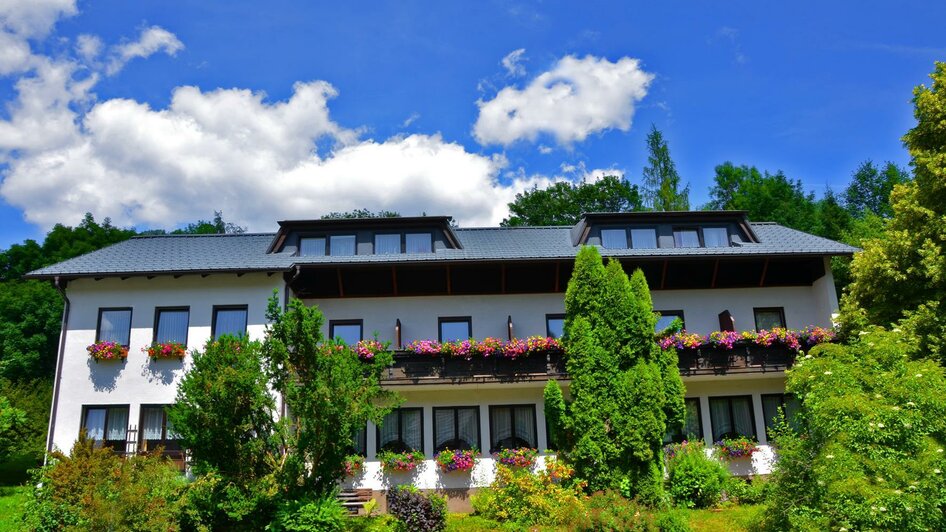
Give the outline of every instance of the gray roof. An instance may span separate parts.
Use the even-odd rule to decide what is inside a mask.
[[[286,271],[297,265],[316,264],[354,264],[568,259],[576,255],[578,247],[572,245],[569,226],[554,227],[482,228],[454,229],[463,249],[439,249],[433,253],[388,255],[322,256],[299,256],[289,253],[266,253],[276,233],[233,234],[229,235],[187,235],[141,236],[56,264],[28,273],[27,278],[86,277],[180,273]],[[745,243],[726,248],[605,249],[602,254],[608,256],[649,258],[770,256],[828,256],[853,254],[857,248],[771,223],[751,223],[759,239],[759,243]]]

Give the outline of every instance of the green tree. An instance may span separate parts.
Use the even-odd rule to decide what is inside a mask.
[[[849,229],[851,225],[852,218],[848,211],[841,205],[833,191],[829,187],[821,199],[816,202],[818,224],[814,229],[814,233],[823,237],[838,241],[843,239],[844,235]]]
[[[667,371],[671,356],[661,351],[653,339],[656,320],[644,274],[638,270],[629,279],[618,261],[609,261],[606,268],[595,247],[584,247],[578,253],[574,271],[566,292],[566,327],[565,342],[572,400],[567,409],[563,454],[576,469],[577,476],[587,481],[590,490],[616,489],[624,482],[629,482],[631,491],[646,502],[657,502],[662,490],[661,451],[662,439],[669,426],[682,423],[683,403],[683,386],[677,371]]]
[[[908,182],[910,178],[909,173],[892,162],[886,162],[882,169],[877,168],[871,160],[866,160],[853,172],[851,180],[844,192],[844,201],[850,214],[855,217],[862,217],[865,213],[870,213],[887,218],[893,214],[889,198],[894,186]]]
[[[8,458],[11,452],[15,450],[22,431],[26,423],[26,414],[21,410],[14,407],[6,397],[0,396],[0,459]]]
[[[172,231],[171,234],[241,234],[246,232],[246,228],[224,220],[222,211],[214,211],[214,217],[212,221],[200,220],[194,223],[190,223],[183,228]]]
[[[622,177],[611,175],[592,182],[583,180],[579,183],[563,182],[556,182],[543,189],[536,187],[517,194],[514,201],[508,204],[510,216],[502,221],[501,225],[506,227],[523,226],[575,225],[584,213],[599,212],[626,212],[639,211],[643,209],[637,185],[632,185]]]
[[[710,191],[711,202],[705,207],[722,210],[745,210],[751,221],[772,221],[788,227],[816,234],[819,229],[818,207],[813,193],[805,193],[800,180],[790,180],[780,171],[774,174],[760,172],[756,167],[737,166],[727,162],[717,166],[713,186]]]
[[[264,348],[268,377],[273,389],[281,394],[291,416],[292,430],[283,431],[287,434],[281,475],[285,489],[292,495],[302,493],[323,496],[333,493],[344,474],[344,458],[352,452],[353,436],[371,420],[378,424],[396,403],[398,397],[395,392],[382,389],[380,382],[384,369],[394,361],[388,350],[377,353],[369,360],[361,360],[355,348],[340,342],[325,342],[321,332],[324,318],[316,306],[306,306],[301,300],[293,299],[284,313],[277,297],[273,296],[269,302],[267,317],[269,321]]]
[[[549,380],[544,390],[544,411],[548,433],[548,443],[550,448],[554,450],[565,448],[566,444],[565,422],[567,417],[567,408],[561,388],[557,381]]]
[[[652,129],[647,138],[647,144],[649,152],[648,165],[643,170],[642,176],[643,180],[642,185],[646,206],[656,211],[684,211],[689,210],[689,184],[681,189],[681,180],[670,154],[668,145],[662,134],[653,124]]]
[[[339,212],[334,211],[321,216],[322,219],[345,219],[368,218],[396,218],[401,216],[399,212],[386,210],[380,210],[376,212],[371,210],[362,208],[349,211]]]
[[[778,530],[894,530],[913,531],[946,529],[946,482],[942,482],[946,466],[946,376],[942,367],[930,360],[919,360],[917,340],[908,335],[874,328],[855,338],[850,345],[826,344],[815,348],[788,373],[786,390],[803,399],[800,412],[793,420],[797,433],[782,424],[775,442],[779,453],[770,487],[767,516],[771,519],[771,528]]]
[[[886,326],[895,322],[919,335],[922,345],[920,352],[946,363],[946,319],[941,315],[946,308],[946,253],[943,248],[946,237],[946,113],[946,63],[938,62],[932,76],[932,87],[919,86],[915,90],[913,99],[917,124],[902,138],[911,155],[914,180],[893,186],[890,198],[893,215],[886,221],[882,237],[864,241],[864,251],[856,255],[851,265],[852,282],[842,301],[842,320],[847,330],[856,331],[868,324]]]

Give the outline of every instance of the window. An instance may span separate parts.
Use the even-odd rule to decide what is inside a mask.
[[[353,346],[363,339],[363,324],[362,320],[330,320],[329,331],[330,339],[338,339],[349,345]]]
[[[325,238],[319,237],[321,238],[301,238],[300,243],[299,254],[302,256],[320,256],[326,254],[326,243]]]
[[[564,321],[565,317],[564,314],[546,314],[547,335],[548,337],[557,338],[561,338],[564,333]]]
[[[632,248],[639,249],[646,249],[657,248],[657,238],[655,229],[647,228],[642,229],[631,229],[631,236]]]
[[[656,332],[661,332],[669,327],[675,319],[679,319],[685,326],[684,315],[683,310],[666,310],[664,311],[655,311],[660,315],[655,328]]]
[[[674,229],[673,233],[674,237],[674,245],[678,248],[693,248],[700,247],[700,242],[698,232],[696,229]]]
[[[352,453],[353,454],[361,456],[366,456],[367,452],[367,427],[364,426],[357,430],[353,436]]]
[[[445,449],[458,450],[480,449],[480,430],[479,407],[433,407],[434,451],[439,452]]]
[[[407,233],[405,236],[405,244],[406,253],[430,253],[432,250],[432,238],[430,233]]]
[[[126,347],[130,345],[130,333],[132,312],[132,308],[110,309],[103,308],[99,310],[99,317],[97,331],[96,342],[101,342],[110,341]]]
[[[439,328],[439,342],[466,340],[472,337],[471,317],[453,317],[451,318],[439,318],[438,322]]]
[[[401,254],[401,234],[375,234],[374,253],[377,254]]]
[[[422,408],[399,408],[385,416],[378,430],[378,451],[386,450],[395,452],[418,451],[423,452],[423,413]]]
[[[121,406],[87,406],[83,408],[82,427],[86,432],[87,437],[95,441],[97,447],[109,447],[122,454],[126,451],[126,444],[129,409],[127,405]]]
[[[496,452],[503,449],[509,449],[525,447],[532,448],[537,448],[537,435],[535,411],[535,405],[514,405],[510,406],[490,406],[490,452]]]
[[[177,451],[181,449],[179,441],[180,437],[174,431],[167,418],[165,406],[141,406],[140,441],[139,451],[152,451],[161,446],[167,451]]]
[[[792,394],[765,394],[761,396],[763,409],[763,414],[767,437],[770,430],[774,425],[780,410],[784,413],[785,419],[793,429],[796,425],[796,421],[795,417],[800,407],[800,401]]]
[[[625,229],[601,229],[601,239],[602,247],[610,249],[622,249],[627,248],[627,235]]]
[[[730,245],[728,231],[725,227],[708,227],[703,229],[703,238],[705,247],[729,247]]]
[[[158,343],[178,343],[186,346],[188,336],[189,312],[189,308],[157,308],[156,311],[153,342]]]
[[[769,308],[753,308],[756,330],[770,330],[773,328],[785,328],[784,308],[780,307],[773,307]]]
[[[213,313],[212,336],[215,340],[224,335],[241,336],[246,335],[247,321],[247,306],[240,307],[214,307]]]
[[[710,413],[713,437],[713,441],[718,441],[722,439],[743,436],[755,438],[756,434],[754,417],[751,396],[736,396],[734,397],[715,397],[709,399]]]
[[[702,441],[703,437],[700,403],[698,398],[687,398],[685,401],[685,407],[686,415],[684,424],[682,428],[667,433],[664,438],[664,443],[676,442],[680,442],[684,440],[697,440]]]
[[[356,254],[356,239],[355,235],[336,235],[330,237],[330,247],[329,251],[331,256],[350,256]]]

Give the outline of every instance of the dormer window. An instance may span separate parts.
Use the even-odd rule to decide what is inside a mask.
[[[724,227],[707,227],[703,229],[703,238],[705,247],[729,247],[730,243],[729,242],[728,230]]]
[[[657,241],[656,230],[652,228],[642,228],[638,229],[631,229],[631,238],[632,248],[637,249],[650,249],[657,248]]]
[[[432,250],[432,238],[431,233],[407,233],[405,236],[405,243],[406,253],[430,253]]]
[[[696,248],[700,247],[700,242],[698,230],[694,228],[692,229],[682,229],[678,228],[673,230],[674,242],[674,246],[678,248]]]
[[[321,237],[319,238],[300,238],[299,254],[303,256],[324,256],[326,251],[326,239]]]
[[[397,233],[398,234],[376,234],[375,237],[374,254],[397,254],[401,253],[401,234]]]
[[[609,249],[627,249],[627,234],[625,229],[601,229],[601,239],[602,247]]]
[[[330,237],[330,244],[329,251],[331,256],[348,256],[355,255],[356,249],[356,239],[355,235],[334,235]]]

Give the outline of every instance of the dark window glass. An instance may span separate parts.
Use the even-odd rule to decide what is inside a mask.
[[[537,448],[537,443],[535,409],[535,405],[519,405],[515,406],[490,406],[490,452],[495,452],[504,449],[511,449],[524,447],[531,448]]]
[[[713,437],[713,441],[718,441],[725,438],[732,438],[743,436],[752,438],[756,437],[751,396],[739,396],[737,397],[718,397],[709,399],[710,413]]]
[[[780,410],[784,413],[785,419],[791,427],[797,428],[797,421],[795,417],[801,405],[797,398],[792,394],[767,394],[762,396],[763,413],[767,436],[773,426]]]
[[[395,452],[418,451],[423,451],[423,413],[421,408],[399,408],[385,416],[378,430],[378,451],[386,450]]]
[[[131,309],[101,309],[99,316],[99,324],[97,334],[97,342],[103,342],[110,341],[126,347],[130,345],[130,337],[131,319],[132,313]]]
[[[174,432],[173,428],[167,418],[165,406],[142,406],[141,411],[140,436],[140,451],[153,451],[159,447],[163,447],[165,451],[180,451],[179,435]]]
[[[699,235],[696,229],[677,229],[673,231],[674,237],[674,245],[678,248],[691,248],[700,247]]]
[[[354,345],[363,339],[363,325],[361,320],[353,321],[346,321],[330,322],[330,339],[338,339],[349,345]]]
[[[300,255],[305,256],[324,256],[326,253],[326,242],[325,238],[300,238]]]
[[[756,330],[770,330],[774,328],[785,328],[784,310],[780,307],[775,308],[755,308],[754,311]]]
[[[157,313],[155,331],[155,342],[160,343],[177,343],[186,345],[188,332],[189,318],[189,311],[186,309],[158,309]]]
[[[126,453],[129,407],[126,405],[122,406],[85,407],[83,412],[82,427],[86,432],[88,438],[92,439],[98,447],[109,447],[119,453]]]
[[[684,440],[696,441],[701,441],[703,436],[700,407],[700,403],[698,398],[687,398],[685,401],[686,416],[684,426],[680,429],[668,433],[664,439],[664,443],[676,442],[680,442]]]
[[[247,321],[247,308],[214,308],[213,325],[213,338],[217,339],[224,335],[241,336],[246,335]]]
[[[627,248],[627,234],[625,229],[601,229],[601,237],[602,247],[610,249],[623,249]]]
[[[660,314],[655,329],[658,332],[662,331],[669,327],[675,319],[679,318],[681,322],[683,322],[685,328],[684,316],[683,311],[670,310],[672,311],[655,311]]]
[[[432,252],[432,238],[430,233],[407,233],[405,236],[405,247],[407,253],[428,253]]]
[[[445,449],[460,450],[478,449],[480,445],[480,424],[478,407],[453,407],[445,408],[435,407],[433,413],[435,452],[439,452]]]
[[[367,427],[362,427],[361,429],[357,430],[353,436],[353,445],[352,450],[355,455],[365,456],[367,452],[367,447],[366,443],[367,435]]]
[[[719,227],[717,228],[704,228],[703,233],[704,243],[705,247],[730,247],[729,238],[727,229],[724,227]]]
[[[547,327],[547,336],[554,338],[561,338],[564,333],[564,315],[547,315],[546,319]]]
[[[375,254],[401,254],[401,238],[400,234],[377,234],[375,237]]]
[[[471,318],[441,318],[439,324],[439,341],[443,342],[463,340],[466,340],[472,337],[471,322]]]
[[[330,255],[335,256],[350,256],[356,254],[356,239],[355,235],[337,235],[330,237]]]
[[[631,234],[632,248],[639,249],[646,249],[657,248],[657,238],[655,229],[646,228],[648,229],[631,229]]]

